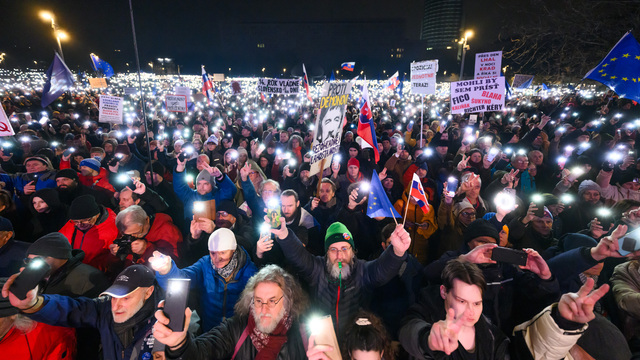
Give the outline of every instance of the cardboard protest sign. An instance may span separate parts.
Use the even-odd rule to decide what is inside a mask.
[[[113,96],[107,95],[100,95],[99,102],[99,122],[122,124],[123,122],[123,104],[124,98],[120,97]]]
[[[132,87],[125,87],[124,90],[124,94],[128,96],[135,95],[137,94],[138,90],[138,88]]]
[[[475,79],[480,79],[496,77],[500,76],[502,56],[502,51],[498,51],[494,52],[480,53],[476,54],[475,67]]]
[[[217,82],[224,82],[225,80],[225,75],[223,74],[213,74],[212,79],[212,81]]]
[[[451,83],[451,114],[457,114],[474,113],[492,111],[502,111],[505,100],[505,82],[504,77],[499,77],[495,78],[479,79],[454,82]]]
[[[95,89],[98,88],[105,88],[108,86],[105,78],[88,78],[91,88]]]
[[[257,91],[266,95],[297,95],[299,92],[301,83],[299,79],[281,79],[259,78],[257,86]]]
[[[435,94],[436,90],[436,74],[438,70],[438,60],[427,60],[429,61],[414,62],[410,64],[411,70],[411,93],[424,95]]]
[[[179,86],[175,86],[174,89],[174,94],[177,95],[183,95],[187,97],[187,99],[189,99],[191,95],[191,90],[189,87]]]
[[[176,112],[187,113],[187,97],[184,95],[165,95],[165,99],[166,107],[168,112]]]
[[[320,163],[322,159],[328,158],[339,151],[343,124],[345,117],[346,108],[354,81],[347,82],[327,82],[322,88],[319,100],[319,109],[316,117],[314,137],[310,162],[311,166],[310,175],[314,175],[320,171]],[[325,161],[324,169],[330,165],[330,161]]]
[[[3,107],[1,105],[0,108],[0,137],[5,136],[11,136],[15,135],[15,133],[5,112]]]

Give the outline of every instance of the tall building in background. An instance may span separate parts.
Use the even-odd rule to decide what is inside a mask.
[[[450,49],[456,46],[455,42],[460,36],[462,27],[463,15],[463,0],[425,0],[424,11],[422,23],[420,39],[426,41],[427,50]]]

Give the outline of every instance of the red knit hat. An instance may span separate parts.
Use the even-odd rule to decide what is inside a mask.
[[[353,166],[360,168],[360,165],[359,160],[358,160],[355,158],[350,158],[347,165],[348,167],[353,165]]]

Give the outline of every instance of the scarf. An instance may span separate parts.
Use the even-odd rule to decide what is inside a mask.
[[[350,183],[354,183],[362,181],[364,177],[363,176],[361,172],[358,172],[358,177],[356,179],[352,179],[347,173],[347,178]]]
[[[236,250],[232,256],[232,257],[228,264],[221,268],[215,268],[212,263],[212,265],[214,269],[222,278],[227,279],[233,272],[236,268],[238,264],[238,251]]]
[[[267,334],[260,332],[257,328],[253,314],[249,314],[248,325],[247,325],[252,342],[258,352],[254,360],[276,360],[282,347],[287,342],[287,334],[292,324],[292,320],[287,311],[284,316],[271,334]]]
[[[146,320],[152,318],[155,310],[155,304],[153,300],[155,297],[153,293],[150,298],[146,300],[141,309],[125,322],[121,323],[114,323],[113,326],[115,332],[126,350],[133,342],[135,333],[139,326],[144,326]]]

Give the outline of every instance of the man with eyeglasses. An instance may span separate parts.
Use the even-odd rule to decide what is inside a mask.
[[[179,270],[171,257],[158,251],[154,252],[153,257],[149,259],[151,266],[156,272],[156,276],[161,287],[165,289],[168,285],[168,278],[186,278],[191,279],[191,288],[196,290],[199,294],[200,305],[203,331],[208,331],[234,315],[234,306],[250,277],[256,273],[257,269],[249,257],[247,251],[238,245],[234,233],[230,230],[222,227],[213,232],[209,238],[208,243],[209,255],[201,257],[195,264]]]
[[[167,359],[185,359],[194,360],[217,359],[234,359],[238,360],[265,359],[273,360],[277,359],[290,360],[306,359],[305,343],[307,339],[300,321],[301,315],[306,311],[308,302],[306,295],[294,277],[275,265],[268,265],[255,274],[248,282],[235,306],[235,313],[233,317],[225,319],[220,325],[197,337],[188,333],[187,329],[191,316],[191,310],[185,310],[186,319],[184,331],[174,332],[167,327],[169,320],[161,309],[156,312],[157,321],[154,327],[155,339],[166,345],[165,354]]]
[[[105,271],[112,259],[109,253],[109,247],[117,237],[118,233],[115,223],[116,215],[112,210],[96,203],[95,198],[90,195],[82,195],[73,200],[69,209],[69,221],[59,230],[69,241],[73,249],[79,249],[85,251],[84,263]]]
[[[325,238],[325,256],[314,256],[306,250],[293,231],[289,231],[283,222],[280,228],[270,230],[276,236],[286,258],[298,272],[313,292],[312,297],[315,301],[315,308],[324,313],[331,315],[339,336],[344,333],[347,323],[360,307],[366,308],[371,299],[372,290],[389,282],[398,272],[407,256],[406,252],[410,245],[411,238],[402,225],[398,225],[390,237],[391,245],[374,261],[365,261],[357,258],[352,235],[345,225],[339,222],[334,222],[327,230]]]

